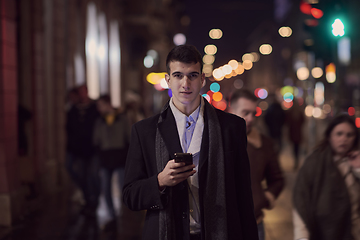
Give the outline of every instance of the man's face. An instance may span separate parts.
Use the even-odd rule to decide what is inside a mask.
[[[249,133],[251,129],[255,119],[257,103],[245,98],[239,98],[233,105],[230,110],[230,112],[245,119],[246,123],[246,127],[247,133]]]
[[[99,101],[98,99],[97,103],[96,101],[97,109],[100,113],[100,114],[104,115],[108,113],[109,113],[109,108],[110,108],[109,104],[104,101],[100,99]]]
[[[169,63],[170,74],[166,74],[165,78],[167,82],[169,87],[172,91],[173,101],[174,105],[181,110],[194,110],[199,105],[200,101],[199,93],[201,89],[205,79],[205,75],[200,73],[201,66],[200,63],[185,63],[177,61],[173,61]]]

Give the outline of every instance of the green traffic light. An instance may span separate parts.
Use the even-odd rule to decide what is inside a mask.
[[[335,19],[333,24],[332,25],[332,33],[334,36],[338,36],[341,37],[345,35],[344,26],[343,22],[338,18],[336,19]]]

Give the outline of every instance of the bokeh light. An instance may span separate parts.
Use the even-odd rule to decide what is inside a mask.
[[[151,56],[154,60],[158,58],[158,52],[155,50],[152,49],[148,51],[147,54],[147,55]]]
[[[268,95],[268,94],[267,90],[263,89],[260,89],[258,92],[258,97],[261,99],[266,99]]]
[[[242,75],[240,74],[244,73],[245,70],[243,65],[240,63],[239,62],[237,69],[236,67],[235,71],[238,75]]]
[[[360,128],[360,119],[358,116],[355,120],[355,125],[356,123],[357,128]]]
[[[309,69],[306,67],[303,67],[299,68],[296,72],[298,79],[303,81],[304,80],[308,79],[309,75]]]
[[[278,31],[281,37],[290,37],[292,34],[292,29],[289,27],[284,27],[286,26],[282,27],[278,30]]]
[[[314,95],[314,99],[316,104],[319,105],[323,104],[324,102],[324,84],[322,82],[318,82],[315,84]]]
[[[286,110],[292,107],[293,106],[293,102],[291,101],[289,102],[283,101],[282,104],[283,109]]]
[[[156,73],[152,72],[148,74],[146,78],[148,82],[154,85],[157,84],[159,84],[164,77],[165,79],[165,76],[166,72],[158,73]]]
[[[253,66],[253,62],[249,60],[245,60],[242,64],[245,70],[250,70]]]
[[[225,64],[222,69],[223,72],[227,75],[231,73],[232,72],[232,68],[229,64]]]
[[[224,77],[225,74],[224,73],[222,70],[223,69],[218,68],[213,70],[213,75],[216,80],[221,78]]]
[[[262,114],[262,109],[260,107],[256,107],[256,112],[255,116],[258,117]]]
[[[280,91],[281,95],[283,96],[286,94],[284,93],[289,93],[294,94],[294,88],[291,86],[285,86],[281,88]]]
[[[217,83],[215,82],[210,85],[210,90],[215,93],[216,92],[220,91],[220,85]]]
[[[215,92],[212,97],[213,100],[217,102],[221,101],[223,98],[223,96],[221,92]]]
[[[240,79],[235,79],[233,84],[235,89],[241,89],[242,88],[244,84],[242,80]]]
[[[259,107],[264,111],[267,110],[269,106],[267,102],[266,101],[262,101],[259,103]]]
[[[264,55],[268,55],[271,54],[272,50],[272,46],[269,44],[262,44],[259,48],[260,53]]]
[[[222,101],[216,102],[217,101],[212,102],[213,106],[216,108],[224,111],[226,109],[227,105],[225,101],[224,100],[220,100]]]
[[[325,114],[329,114],[331,111],[331,106],[328,104],[324,104],[323,107],[323,111]]]
[[[162,78],[160,82],[161,87],[164,89],[168,89],[169,88],[168,85],[167,80],[166,82],[165,78]]]
[[[355,108],[354,107],[350,107],[349,106],[348,111],[349,116],[354,116],[355,114]]]
[[[214,55],[210,55],[206,54],[203,56],[203,62],[206,64],[213,64],[215,60],[215,59]]]
[[[292,102],[294,98],[293,94],[288,92],[284,94],[283,98],[285,102]]]
[[[251,53],[253,56],[253,62],[258,62],[260,58],[260,56],[257,52],[253,52]]]
[[[210,104],[211,98],[208,94],[202,94],[202,95]]]
[[[216,54],[217,50],[217,47],[215,45],[211,44],[206,46],[205,46],[204,50],[206,54],[212,55]]]
[[[254,62],[254,55],[250,53],[247,53],[242,56],[242,60],[243,62],[247,60],[252,61],[250,62]]]
[[[320,118],[322,115],[322,111],[319,107],[315,107],[313,110],[313,113],[312,114],[314,118]]]
[[[305,114],[307,117],[311,117],[313,115],[313,111],[314,107],[311,105],[307,105],[309,106],[306,106],[305,110]]]
[[[146,68],[151,68],[154,64],[154,58],[152,56],[148,55],[144,57],[144,59],[143,63]]]
[[[173,40],[173,41],[176,46],[183,45],[186,43],[186,37],[185,35],[181,33],[178,33],[174,35]]]
[[[168,89],[168,95],[171,99],[172,96],[172,92],[171,89]]]
[[[212,29],[209,31],[209,35],[211,39],[219,39],[223,36],[223,32],[219,29]]]
[[[238,65],[239,65],[238,61],[234,60],[230,60],[228,63],[228,65],[230,65],[232,69],[233,70],[237,69]]]
[[[314,67],[311,71],[311,73],[314,78],[318,78],[322,77],[323,73],[323,72],[322,68],[318,67]]]
[[[213,70],[213,66],[210,64],[204,64],[203,67],[203,72],[206,73],[210,73],[210,75]]]
[[[164,89],[161,85],[160,83],[158,84],[153,85],[156,90],[159,91],[163,91]]]

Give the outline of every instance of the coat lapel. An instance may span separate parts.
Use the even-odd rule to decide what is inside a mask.
[[[161,114],[163,118],[162,122],[158,123],[158,128],[161,135],[164,141],[171,158],[172,160],[174,157],[174,153],[178,153],[182,152],[179,135],[178,134],[176,122],[172,112],[169,106],[168,106],[166,110],[164,110]]]

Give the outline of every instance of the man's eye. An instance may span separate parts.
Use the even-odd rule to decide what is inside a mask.
[[[198,74],[191,74],[190,77],[192,79],[194,79],[198,77]]]
[[[172,76],[176,77],[174,78],[181,78],[181,74],[176,74]]]

